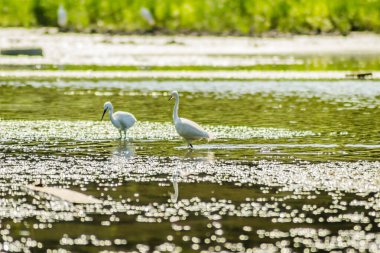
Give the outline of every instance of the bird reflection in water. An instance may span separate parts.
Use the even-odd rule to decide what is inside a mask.
[[[189,149],[184,156],[185,159],[189,161],[189,157],[191,162],[204,162],[213,163],[215,159],[215,155],[214,152],[209,151],[205,152],[204,151],[200,152],[197,152],[197,151],[193,149]]]
[[[176,203],[178,199],[179,194],[178,185],[178,180],[179,174],[180,174],[178,169],[176,169],[173,173],[172,177],[172,181],[174,192],[175,193],[170,193],[170,198],[173,203]]]
[[[172,182],[174,193],[170,193],[170,199],[172,203],[176,203],[178,201],[179,193],[179,189],[178,182],[180,178],[180,177],[185,178],[189,175],[194,173],[195,172],[191,169],[198,163],[213,163],[215,159],[214,153],[210,151],[206,153],[199,153],[192,151],[194,150],[189,150],[185,155],[184,160],[186,160],[186,162],[184,162],[185,166],[181,168],[176,168],[173,172],[171,180]]]
[[[123,141],[120,141],[118,145],[113,152],[113,156],[116,157],[129,159],[135,155],[135,147],[133,144],[133,143],[122,140]]]

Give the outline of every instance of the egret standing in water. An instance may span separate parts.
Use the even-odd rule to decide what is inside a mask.
[[[67,14],[66,10],[62,4],[61,4],[58,9],[57,14],[57,23],[60,29],[62,30],[66,28],[67,24]]]
[[[173,97],[175,99],[175,103],[173,113],[173,122],[175,126],[175,128],[178,134],[186,140],[190,148],[193,148],[192,141],[202,139],[206,139],[208,140],[212,138],[212,135],[196,123],[192,121],[185,118],[181,118],[178,116],[179,100],[179,95],[177,91],[173,91],[169,99],[170,101]]]
[[[109,109],[109,116],[112,123],[119,131],[120,133],[120,137],[122,140],[122,132],[124,132],[124,138],[126,138],[126,132],[129,128],[133,126],[136,121],[137,121],[133,114],[126,112],[119,111],[114,113],[113,112],[113,107],[111,103],[112,102],[106,102],[104,105],[104,111],[101,119],[102,121],[105,114]]]

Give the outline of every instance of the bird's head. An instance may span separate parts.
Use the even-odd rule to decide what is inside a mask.
[[[101,120],[103,120],[103,118],[105,114],[107,111],[108,110],[110,109],[110,111],[113,107],[111,103],[111,101],[110,103],[109,101],[104,104],[104,109]]]
[[[179,95],[180,94],[176,91],[172,91],[171,94],[170,98],[168,99],[170,100],[174,98],[177,99]]]

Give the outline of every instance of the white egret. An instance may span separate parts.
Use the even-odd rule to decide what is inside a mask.
[[[67,24],[67,13],[63,5],[61,4],[58,9],[57,14],[57,22],[59,27],[61,28],[65,28]]]
[[[136,121],[137,121],[133,114],[126,112],[119,111],[114,113],[113,112],[113,107],[111,103],[112,102],[106,102],[104,105],[104,109],[103,114],[101,119],[102,121],[105,114],[109,109],[109,116],[112,123],[119,131],[120,133],[120,137],[122,140],[122,132],[124,132],[124,138],[126,138],[126,132],[129,128],[133,126]]]
[[[206,139],[208,140],[212,138],[212,134],[206,131],[200,126],[196,123],[190,120],[185,118],[181,118],[178,116],[179,100],[179,95],[177,91],[173,91],[169,99],[170,101],[173,97],[175,99],[175,103],[173,113],[173,122],[175,126],[175,128],[178,134],[186,140],[190,148],[193,148],[192,141],[202,139]]]
[[[153,26],[155,23],[154,17],[153,16],[150,10],[144,7],[143,6],[140,10],[140,13],[143,18],[147,21],[149,25]]]

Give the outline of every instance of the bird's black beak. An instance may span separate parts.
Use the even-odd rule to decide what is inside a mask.
[[[170,101],[173,97],[174,96],[169,96],[171,97],[167,100]]]
[[[104,109],[101,119],[102,122],[104,116],[107,111],[107,109]]]

